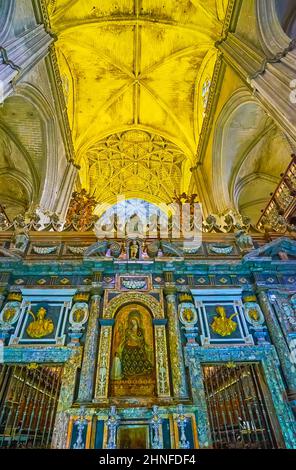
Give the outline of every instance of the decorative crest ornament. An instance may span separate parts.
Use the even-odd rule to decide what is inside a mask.
[[[7,299],[9,301],[14,301],[21,302],[22,300],[22,293],[20,292],[13,291],[8,294]]]
[[[187,293],[183,293],[179,295],[179,301],[182,302],[192,302],[192,298],[191,294]]]
[[[178,307],[179,315],[180,320],[183,326],[184,334],[187,340],[187,346],[197,346],[196,338],[198,335],[197,318],[198,320],[196,309],[191,299],[189,301],[180,303]],[[183,298],[186,299],[188,294],[183,294]]]
[[[90,295],[90,293],[88,292],[78,292],[74,295],[73,300],[75,302],[88,302]]]

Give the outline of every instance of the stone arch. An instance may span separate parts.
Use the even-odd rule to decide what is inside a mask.
[[[55,185],[59,179],[58,174],[58,145],[57,132],[58,124],[57,119],[51,106],[48,101],[38,88],[28,83],[24,82],[16,87],[16,93],[12,96],[19,96],[31,103],[36,110],[43,124],[43,133],[42,137],[43,145],[43,157],[45,164],[43,170],[43,174],[40,183],[38,198],[38,203],[42,209],[52,210],[55,202],[55,195],[58,189]]]
[[[217,120],[213,146],[213,196],[219,212],[223,212],[230,208],[235,209],[251,219],[255,224],[260,217],[260,211],[264,209],[270,198],[269,194],[273,192],[280,180],[280,174],[284,171],[290,160],[290,150],[282,132],[277,127],[271,118],[267,116],[258,102],[252,97],[247,89],[241,88],[234,93],[225,105]]]
[[[294,0],[275,0],[278,17],[285,34],[292,39],[296,37],[296,5]]]
[[[104,310],[103,317],[107,319],[113,319],[118,311],[121,307],[130,303],[137,303],[142,305],[148,309],[151,312],[154,319],[160,319],[164,317],[163,309],[160,303],[152,296],[148,294],[136,292],[126,293],[119,294],[119,295],[112,299]]]
[[[285,32],[280,22],[276,6],[276,0],[256,0],[257,22],[259,30],[260,37],[263,48],[267,54],[267,55],[272,57],[288,48],[291,41],[287,34]]]
[[[214,198],[219,211],[222,211],[230,206],[230,198],[228,192],[228,188],[226,188],[223,180],[222,161],[222,146],[225,129],[231,119],[234,112],[246,103],[252,103],[254,100],[248,90],[244,88],[241,88],[234,93],[223,107],[218,119],[217,119],[213,145],[213,167],[212,171],[213,191]]]
[[[26,212],[30,208],[31,204],[37,201],[38,190],[39,182],[38,173],[30,154],[14,132],[0,121],[0,202],[9,220],[14,219],[18,214]]]

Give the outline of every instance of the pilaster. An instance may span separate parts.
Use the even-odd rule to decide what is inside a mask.
[[[90,311],[86,335],[80,380],[78,397],[78,401],[83,402],[91,402],[93,397],[94,387],[95,369],[99,331],[99,321],[101,297],[103,292],[101,287],[94,287],[91,293],[90,306]]]
[[[173,391],[174,397],[183,398],[188,396],[186,384],[186,378],[184,360],[179,326],[177,302],[176,289],[175,287],[166,285],[164,292],[167,304],[168,329],[169,333],[170,356],[172,373]]]
[[[296,390],[296,377],[290,357],[291,352],[287,343],[278,324],[276,319],[266,291],[258,287],[257,291],[259,302],[265,317],[266,323],[268,327],[271,338],[277,352],[282,369],[290,391]]]

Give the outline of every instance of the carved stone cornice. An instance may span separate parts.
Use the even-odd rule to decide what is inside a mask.
[[[263,61],[260,67],[253,75],[249,77],[249,81],[255,79],[260,75],[264,74],[268,65],[277,63],[281,62],[282,59],[286,57],[288,53],[293,51],[296,47],[296,38],[294,38],[287,47],[280,52],[275,55],[275,56],[268,58],[266,57]]]
[[[19,66],[12,61],[8,56],[8,53],[6,48],[2,46],[0,46],[0,56],[3,64],[8,65],[14,70],[16,70],[18,73],[21,69],[20,66]]]
[[[14,85],[43,58],[47,55],[50,45],[53,41],[53,39],[46,31],[42,23],[27,31],[20,36],[12,39],[5,43],[5,47],[1,45],[0,52],[1,61],[0,66],[0,81],[2,82],[3,94],[3,99],[7,98],[13,91]]]
[[[234,33],[230,32],[225,40],[216,44],[226,63],[235,70],[245,83],[249,86],[250,82],[249,77],[256,73],[261,66],[264,57],[261,51],[256,50],[244,41]]]

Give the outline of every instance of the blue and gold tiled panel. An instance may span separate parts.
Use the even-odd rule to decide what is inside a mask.
[[[41,275],[37,276],[14,276],[12,279],[11,284],[21,287],[25,286],[48,287],[61,287],[86,285],[90,285],[92,281],[91,277],[85,276],[78,276],[76,275],[72,276],[64,275],[56,276],[58,275],[45,276]]]
[[[155,274],[152,276],[152,280],[153,286],[157,287],[161,287],[163,286],[165,282],[164,277],[160,274]]]
[[[226,274],[222,273],[223,274],[209,275],[205,275],[201,274],[176,277],[176,284],[180,286],[184,285],[197,286],[236,286],[247,285],[252,283],[252,276],[243,274],[241,275],[237,274],[231,275]]]
[[[279,274],[271,273],[255,273],[254,275],[257,283],[263,285],[273,286],[278,285],[284,285],[294,287],[296,286],[296,275],[295,270],[294,272],[288,273],[277,273]]]
[[[225,274],[210,275],[198,274],[188,274],[182,275],[174,274],[171,282],[175,282],[177,286],[206,286],[204,287],[213,286],[240,286],[252,284],[253,280],[251,275],[243,274],[235,274],[231,275]],[[164,287],[165,281],[162,275],[153,275],[153,286],[157,288],[158,287]]]
[[[114,288],[115,286],[115,276],[111,274],[108,274],[104,275],[102,280],[104,289],[105,288]]]
[[[202,345],[215,344],[253,344],[253,340],[250,334],[249,330],[243,311],[242,307],[236,304],[231,299],[218,302],[218,299],[213,298],[212,300],[206,299],[197,303],[197,308],[199,319],[200,333],[200,337]]]

